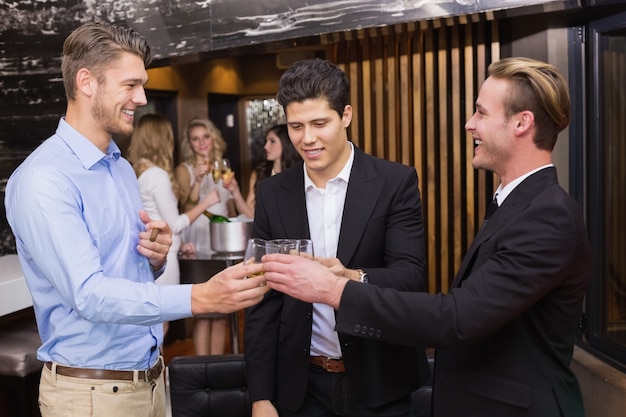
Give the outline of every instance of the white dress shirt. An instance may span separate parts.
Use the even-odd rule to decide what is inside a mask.
[[[326,188],[317,188],[309,177],[305,165],[304,167],[306,202],[308,220],[311,238],[314,244],[315,256],[331,258],[337,256],[337,248],[348,183],[354,159],[354,149],[351,142],[351,154],[349,159],[339,175],[326,183]],[[333,308],[328,305],[313,303],[313,322],[310,355],[315,356],[323,356],[337,358],[342,357],[338,336],[335,330],[335,314]]]

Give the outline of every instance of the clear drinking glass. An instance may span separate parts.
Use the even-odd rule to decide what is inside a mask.
[[[224,158],[219,160],[214,161],[213,166],[213,179],[216,184],[220,178],[227,184],[231,181],[234,174],[231,168],[230,163],[228,159]]]
[[[299,251],[298,252],[300,256],[303,256],[309,259],[314,259],[314,248],[313,241],[309,239],[299,239],[298,242],[299,247]]]
[[[266,247],[267,241],[263,239],[257,238],[251,238],[248,240],[243,262],[246,264],[261,263],[261,259],[266,253]],[[252,276],[261,275],[264,273],[262,271],[259,273]]]
[[[267,253],[295,254],[295,255],[299,254],[299,240],[295,239],[275,239],[267,242],[266,249]]]

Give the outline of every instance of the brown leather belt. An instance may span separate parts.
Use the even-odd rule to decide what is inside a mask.
[[[310,356],[309,361],[312,364],[318,366],[322,368],[328,372],[338,373],[345,372],[345,367],[343,359],[338,359],[320,356]]]
[[[68,367],[56,364],[56,374],[64,376],[78,378],[106,380],[110,380],[133,381],[135,371],[110,370]],[[162,359],[159,359],[155,366],[146,371],[138,371],[138,380],[148,382],[157,379],[161,375],[163,368],[163,364]],[[52,362],[46,362],[45,364],[48,369],[52,370]]]

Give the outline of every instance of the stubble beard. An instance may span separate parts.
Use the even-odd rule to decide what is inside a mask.
[[[98,95],[95,105],[92,110],[92,117],[99,122],[102,128],[112,136],[118,135],[126,137],[131,135],[135,127],[131,124],[125,124],[120,119],[121,115],[116,115],[119,117],[115,117],[114,111],[110,111],[104,106],[102,97]]]

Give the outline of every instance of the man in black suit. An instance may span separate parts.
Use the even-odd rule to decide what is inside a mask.
[[[283,74],[279,83],[278,102],[284,106],[290,139],[304,160],[291,168],[260,183],[257,196],[253,236],[266,239],[285,238],[312,238],[316,257],[320,257],[340,275],[360,285],[392,288],[409,292],[423,291],[425,287],[425,251],[420,197],[416,169],[366,155],[348,140],[347,129],[352,119],[352,107],[348,104],[349,88],[347,77],[337,66],[320,59],[299,61]],[[246,313],[245,338],[246,366],[254,416],[405,416],[411,416],[411,392],[418,388],[425,359],[423,349],[386,343],[382,341],[336,333],[334,309],[322,304],[305,303],[271,290],[260,304]]]
[[[488,77],[482,86],[476,104],[476,112],[465,125],[476,145],[473,167],[494,171],[502,181],[496,192],[498,208],[484,223],[470,248],[447,294],[411,293],[348,282],[319,263],[295,256],[270,254],[264,258],[265,278],[271,287],[301,300],[324,303],[337,309],[337,329],[340,333],[405,345],[424,345],[437,347],[433,393],[433,414],[437,417],[584,416],[584,410],[578,381],[570,368],[577,324],[583,300],[592,272],[592,255],[582,214],[576,202],[559,186],[551,155],[557,136],[569,123],[570,105],[567,83],[553,66],[525,58],[509,58],[490,64]]]

